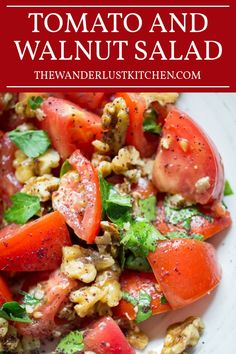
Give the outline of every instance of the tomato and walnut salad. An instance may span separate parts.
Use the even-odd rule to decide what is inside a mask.
[[[229,182],[225,180],[222,161],[215,145],[197,123],[175,106],[178,93],[111,93],[66,93],[38,93],[0,94],[0,259],[0,353],[40,353],[42,342],[46,339],[56,339],[53,353],[131,354],[144,349],[148,343],[148,336],[139,328],[139,324],[154,315],[181,308],[210,293],[221,281],[221,270],[214,247],[205,240],[231,226],[230,213],[223,201],[223,196],[233,194]],[[197,344],[204,327],[201,318],[193,316],[168,328],[161,354],[180,354]]]

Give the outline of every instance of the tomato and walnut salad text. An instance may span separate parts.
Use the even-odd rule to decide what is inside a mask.
[[[198,124],[175,106],[179,94],[173,93],[74,93],[4,93],[0,94],[0,283],[0,353],[40,353],[42,340],[51,338],[56,339],[53,353],[131,354],[146,347],[149,338],[137,325],[154,315],[181,308],[210,293],[220,283],[221,273],[214,247],[205,240],[231,226],[231,216],[222,198],[233,193],[229,181],[225,181],[223,163],[215,145]],[[200,318],[193,316],[168,328],[161,354],[180,354],[197,344],[204,327]]]

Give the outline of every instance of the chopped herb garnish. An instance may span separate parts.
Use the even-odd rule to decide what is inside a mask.
[[[152,272],[152,270],[146,258],[142,257],[137,257],[132,254],[129,254],[126,259],[125,264],[125,268],[127,269],[134,270],[142,272]]]
[[[43,98],[40,96],[33,96],[28,99],[28,104],[32,110],[34,110],[38,109],[43,101]]]
[[[112,186],[111,184],[106,181],[103,177],[101,173],[99,173],[99,179],[100,189],[102,204],[103,216],[104,218],[107,208],[107,201],[109,197],[109,193]]]
[[[228,180],[225,181],[224,192],[224,196],[229,196],[234,194],[233,189],[232,189]]]
[[[18,322],[30,323],[31,321],[24,307],[19,304],[18,302],[14,301],[10,302],[8,302],[4,303],[0,309],[0,317],[5,319],[8,320]]]
[[[165,296],[163,294],[160,299],[160,303],[163,304],[167,304],[168,302]]]
[[[155,196],[151,196],[145,199],[140,199],[138,203],[139,209],[139,216],[147,221],[154,221],[156,218],[157,211],[156,202],[156,198]]]
[[[154,252],[156,248],[158,240],[165,240],[165,238],[153,225],[148,223],[144,221],[135,221],[130,223],[130,227],[124,234],[124,236],[121,241],[125,248],[131,251],[135,256],[140,257],[147,257],[150,252]]]
[[[136,307],[137,305],[136,322],[139,323],[147,319],[152,316],[151,303],[151,296],[144,291],[142,289],[139,293],[139,298],[137,299],[127,292],[125,291],[122,292],[122,298]]]
[[[4,219],[8,222],[20,224],[25,224],[30,218],[38,213],[40,209],[40,200],[38,196],[33,196],[23,193],[19,192],[14,195],[11,198],[13,205],[5,211],[4,215]]]
[[[8,135],[11,141],[15,143],[17,147],[25,153],[28,157],[33,158],[39,157],[41,155],[47,150],[51,143],[50,142],[48,135],[45,131],[41,130],[33,130],[21,131],[17,129],[12,131],[8,134]]]
[[[20,289],[19,293],[24,296],[22,302],[25,307],[26,305],[33,306],[37,306],[35,305],[39,304],[40,300],[35,298],[34,296],[21,290]]]
[[[63,338],[60,341],[56,348],[56,352],[58,353],[67,354],[75,354],[78,352],[83,351],[84,347],[83,339],[83,335],[80,331],[76,330],[71,332]]]
[[[176,231],[172,231],[167,233],[165,236],[168,239],[182,238],[189,239],[194,239],[202,241],[204,240],[204,236],[201,236],[203,235],[192,233],[194,234],[188,234],[186,231],[182,230],[178,230]]]
[[[68,160],[65,160],[62,165],[60,171],[60,178],[71,169],[72,166],[71,165]]]
[[[157,116],[156,112],[153,108],[149,108],[144,112],[144,116],[143,125],[144,132],[147,132],[156,134],[160,134],[161,132],[161,125],[157,123]]]

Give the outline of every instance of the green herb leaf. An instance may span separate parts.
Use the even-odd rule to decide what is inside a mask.
[[[136,322],[139,323],[147,319],[152,316],[151,303],[151,296],[144,291],[142,289],[139,294],[138,307],[138,311],[136,317]]]
[[[50,142],[48,135],[45,131],[41,130],[35,130],[21,131],[17,129],[12,131],[8,134],[8,135],[11,141],[15,143],[18,148],[24,152],[27,156],[31,158],[35,158],[41,155],[47,150],[51,143]]]
[[[204,240],[204,236],[201,236],[203,235],[192,233],[194,234],[188,234],[186,231],[182,230],[183,231],[179,230],[175,231],[172,231],[167,233],[165,236],[168,239],[182,238],[189,239],[194,239],[202,241]]]
[[[25,307],[27,305],[31,306],[35,306],[40,303],[40,300],[35,298],[35,297],[30,294],[25,292],[21,290],[18,292],[25,297],[23,299],[22,301]]]
[[[24,307],[19,304],[18,302],[14,301],[10,302],[7,302],[3,304],[0,310],[0,317],[5,319],[8,320],[19,322],[30,323],[31,321]]]
[[[99,173],[99,179],[100,189],[102,204],[102,218],[104,218],[107,208],[107,201],[109,197],[110,190],[112,186],[104,179],[101,173]]]
[[[126,231],[125,236],[121,239],[121,244],[123,244],[125,248],[131,251],[135,256],[140,257],[147,257],[150,252],[154,252],[156,248],[158,240],[165,240],[165,238],[153,225],[148,223],[144,221],[134,221],[130,224],[130,228]]]
[[[83,351],[84,347],[83,339],[83,335],[80,331],[76,330],[72,332],[71,332],[63,338],[60,341],[56,348],[56,352],[66,354],[75,354],[78,352]]]
[[[146,258],[141,257],[137,257],[132,254],[129,254],[126,259],[125,264],[125,268],[127,269],[134,270],[142,272],[152,272],[152,270]]]
[[[160,134],[161,132],[161,125],[157,123],[157,115],[155,110],[151,108],[146,110],[144,115],[143,126],[144,132],[154,133],[155,134]]]
[[[132,296],[129,292],[125,291],[123,291],[122,294],[122,298],[133,305],[134,306],[136,306],[138,304],[138,300]]]
[[[60,171],[60,178],[71,169],[72,166],[71,165],[68,160],[65,160],[62,165]]]
[[[186,222],[187,219],[189,223],[189,219],[191,220],[192,217],[196,215],[201,215],[197,208],[193,207],[188,207],[180,209],[175,209],[165,204],[165,211],[166,221],[170,223],[175,225],[180,223],[182,222]]]
[[[19,192],[12,196],[11,199],[13,203],[13,205],[5,211],[4,215],[5,221],[20,224],[24,224],[33,216],[37,214],[37,213],[40,209],[40,200],[38,196],[33,196],[23,193]]]
[[[34,110],[38,109],[43,101],[43,98],[40,96],[33,96],[28,99],[28,104],[32,110]]]
[[[138,203],[139,209],[139,216],[147,221],[154,221],[156,218],[157,211],[156,202],[156,198],[155,196],[151,196],[145,199],[140,199]]]
[[[107,201],[108,206],[111,204],[120,205],[118,206],[127,207],[132,207],[132,201],[130,196],[126,195],[121,195],[117,190],[116,192],[115,188],[110,188],[109,195]]]
[[[234,194],[233,190],[232,189],[228,180],[225,181],[224,192],[224,196],[229,196]]]
[[[160,301],[161,304],[167,304],[168,302],[165,296],[163,295],[162,294]]]

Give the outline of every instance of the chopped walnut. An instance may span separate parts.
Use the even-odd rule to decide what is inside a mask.
[[[202,321],[199,317],[193,317],[193,316],[186,319],[185,321],[174,324],[168,327],[167,332],[165,339],[163,348],[161,354],[183,354],[186,349],[196,346],[199,340],[200,336],[204,329],[204,325]]]
[[[140,330],[138,326],[135,326],[134,329],[129,329],[126,335],[126,337],[131,346],[138,350],[143,350],[147,345],[149,340],[147,335],[143,332]]]
[[[21,190],[21,192],[31,195],[38,196],[41,202],[44,202],[50,200],[53,192],[57,190],[59,186],[59,178],[52,176],[54,175],[45,174],[45,175],[37,177],[32,177],[28,179],[24,186]]]
[[[147,92],[145,93],[141,93],[141,94],[144,98],[148,106],[153,102],[157,101],[163,106],[164,106],[169,103],[175,104],[174,103],[176,102],[179,95],[180,94],[172,92],[160,93],[151,93]]]
[[[26,118],[36,118],[39,120],[43,120],[45,116],[43,110],[42,112],[41,108],[38,108],[34,110],[30,107],[29,103],[29,99],[38,96],[38,94],[34,93],[25,93],[25,96],[23,100],[18,102],[15,107],[15,112],[16,110],[17,115],[22,116]],[[41,97],[43,96],[45,97],[48,95],[46,94],[41,94],[40,98]]]
[[[210,186],[210,177],[208,176],[207,176],[200,178],[195,184],[196,192],[199,193],[204,193]]]
[[[10,109],[14,107],[14,103],[16,98],[16,94],[11,93],[7,92],[5,93],[0,93],[0,115],[5,111]]]

